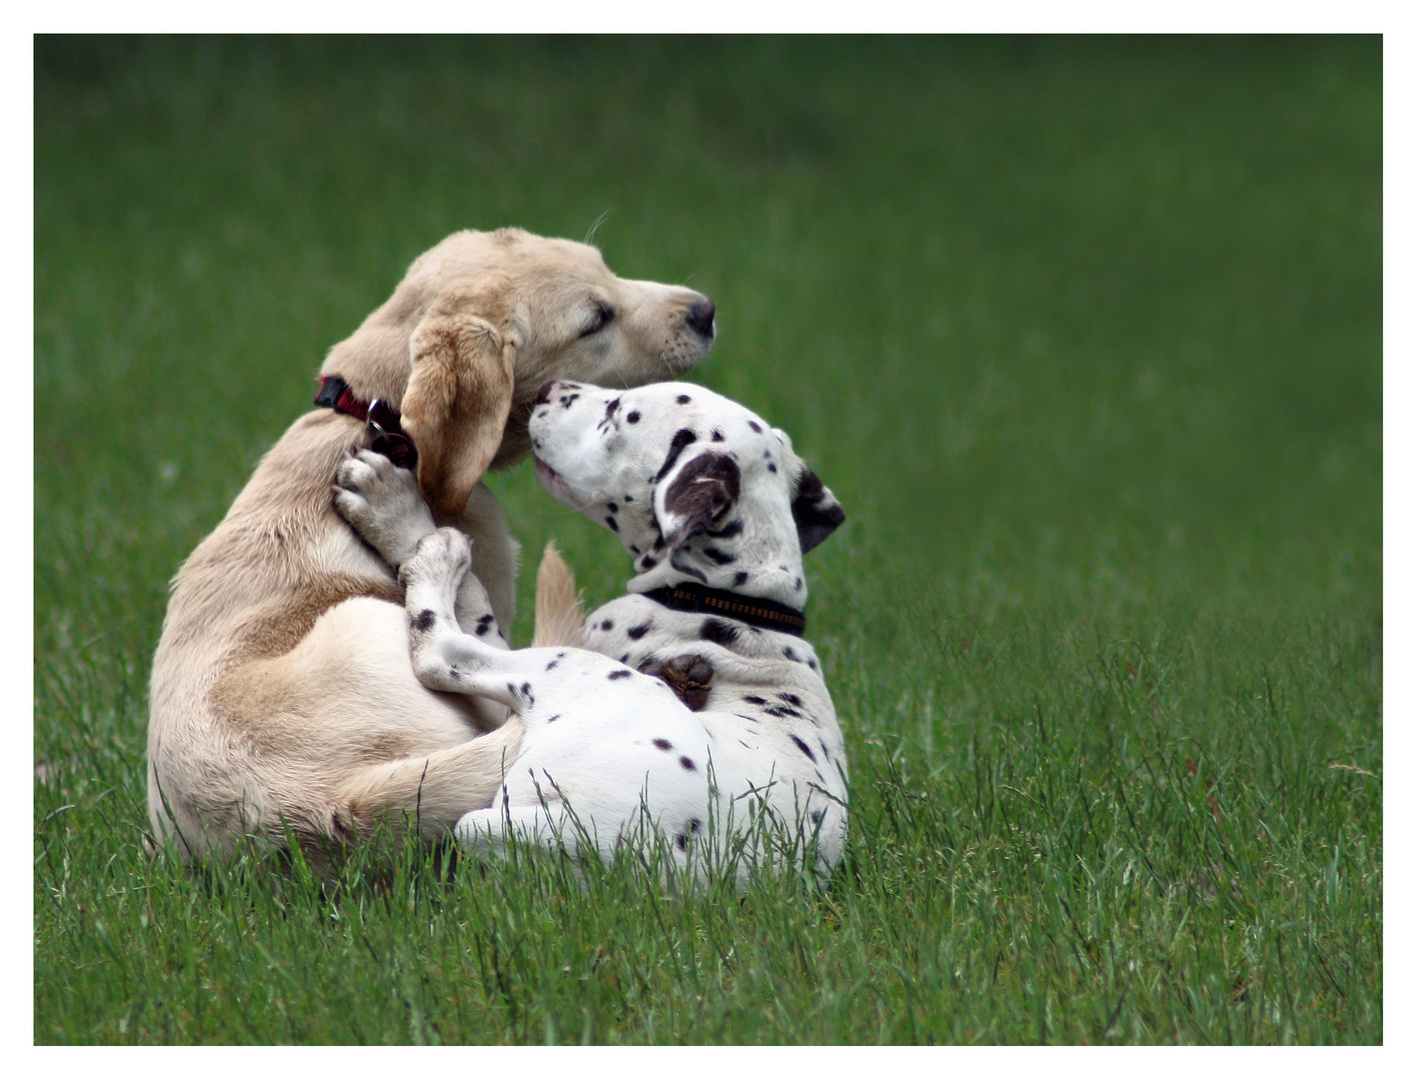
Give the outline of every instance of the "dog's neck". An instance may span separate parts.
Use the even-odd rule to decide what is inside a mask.
[[[747,597],[764,598],[800,611],[806,606],[807,590],[798,535],[788,506],[771,504],[746,492],[721,526],[688,539],[672,551],[665,551],[661,538],[656,549],[637,557],[636,566],[643,571],[626,583],[629,592],[643,593],[688,582],[694,582]],[[621,536],[628,553],[636,554],[631,537]]]

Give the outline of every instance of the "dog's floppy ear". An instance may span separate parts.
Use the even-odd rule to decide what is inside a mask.
[[[804,464],[800,466],[796,479],[796,492],[791,508],[798,531],[801,550],[804,554],[821,543],[845,521],[845,515],[840,503],[814,472]]]
[[[437,519],[450,522],[461,515],[471,493],[499,449],[510,410],[514,386],[515,343],[483,318],[461,312],[437,312],[428,314],[415,329],[409,343],[411,367],[408,385],[401,402],[402,424],[418,450],[418,482]]]
[[[658,518],[668,548],[672,551],[694,536],[708,531],[714,521],[739,499],[741,472],[736,462],[724,454],[709,450],[701,453],[684,463],[670,481],[656,489]]]

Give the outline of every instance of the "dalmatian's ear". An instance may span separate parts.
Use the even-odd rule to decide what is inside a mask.
[[[738,464],[726,455],[713,451],[704,451],[683,464],[671,480],[656,491],[660,524],[668,549],[673,550],[694,536],[705,532],[739,499],[741,474]]]
[[[845,521],[845,514],[838,500],[811,469],[802,463],[796,477],[796,492],[791,508],[798,531],[801,550],[804,554],[821,543]]]

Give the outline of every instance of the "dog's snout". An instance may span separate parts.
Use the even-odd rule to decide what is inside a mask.
[[[540,388],[534,400],[534,404],[540,405],[549,403],[551,399],[552,390],[556,383],[554,379],[543,384]]]
[[[712,300],[706,297],[694,303],[689,309],[686,318],[688,325],[703,337],[712,338],[714,334],[714,320],[716,308]]]

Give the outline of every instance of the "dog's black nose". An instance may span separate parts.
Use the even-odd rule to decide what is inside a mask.
[[[689,310],[686,319],[689,326],[703,337],[712,338],[714,333],[714,326],[715,306],[712,300],[705,298],[695,303]]]
[[[552,389],[556,384],[556,380],[552,380],[547,382],[541,386],[535,399],[533,404],[547,404],[550,402]]]

